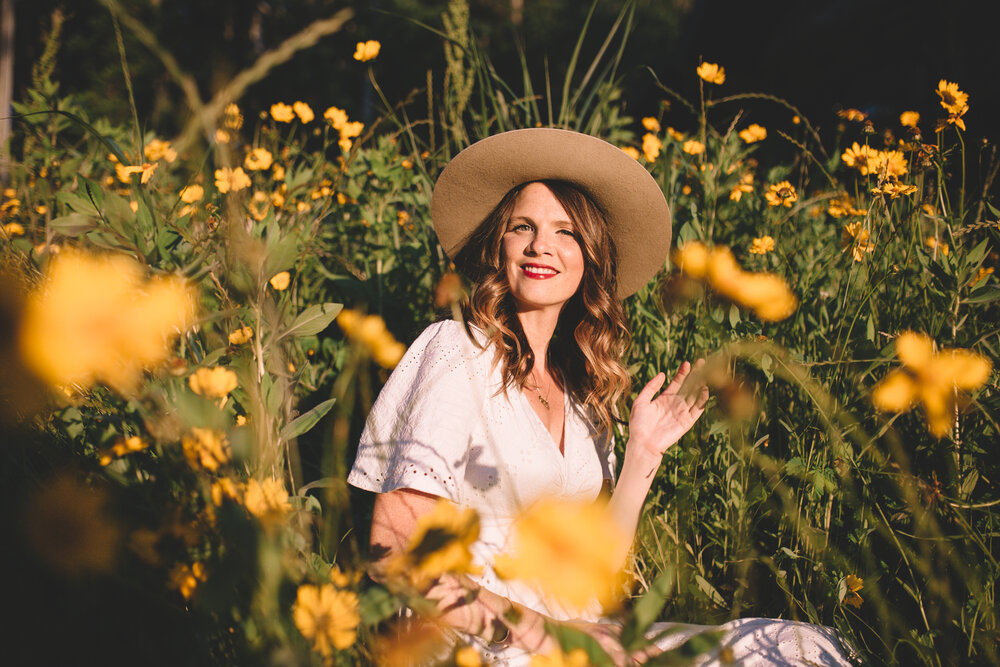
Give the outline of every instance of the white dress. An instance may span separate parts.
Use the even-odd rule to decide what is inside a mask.
[[[493,350],[483,350],[469,339],[463,323],[444,321],[431,325],[411,345],[382,390],[369,415],[348,480],[353,486],[380,494],[405,487],[442,497],[479,512],[481,535],[472,552],[483,573],[473,578],[485,588],[557,620],[572,619],[570,612],[523,583],[499,580],[492,568],[494,557],[505,550],[514,519],[527,507],[546,496],[585,501],[596,500],[604,479],[612,479],[616,462],[609,438],[596,431],[581,405],[567,394],[565,405],[564,456],[522,392],[514,387],[504,392],[500,368],[493,366]],[[764,619],[740,619],[720,627],[728,632],[723,643],[732,647],[740,664],[848,664],[842,657],[832,630],[802,623]],[[527,665],[531,657],[517,648],[496,649],[471,636],[489,661],[514,666]],[[661,643],[671,649],[706,626],[687,626]],[[660,624],[653,630],[661,630],[669,624]],[[481,344],[486,339],[477,331]]]

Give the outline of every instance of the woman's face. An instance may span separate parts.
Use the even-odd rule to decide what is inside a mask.
[[[515,300],[518,312],[554,308],[558,311],[576,292],[582,280],[584,269],[584,259],[574,223],[563,207],[546,185],[539,183],[529,183],[518,195],[508,224],[502,239],[502,257],[512,296]]]

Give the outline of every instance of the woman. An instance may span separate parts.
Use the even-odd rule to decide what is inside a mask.
[[[629,393],[630,379],[622,361],[630,337],[620,300],[643,286],[664,264],[670,241],[670,213],[660,188],[641,165],[611,144],[583,134],[548,128],[511,131],[480,141],[456,156],[441,174],[433,194],[432,217],[441,245],[475,284],[461,322],[447,321],[430,325],[412,345],[382,391],[369,417],[349,483],[377,493],[371,533],[373,552],[392,554],[403,551],[419,519],[444,498],[479,512],[482,533],[473,550],[482,573],[471,578],[476,596],[460,594],[471,583],[444,576],[430,593],[443,611],[441,620],[462,633],[488,657],[502,664],[526,665],[532,653],[546,653],[556,646],[543,627],[548,620],[570,622],[592,635],[620,665],[631,661],[617,642],[616,627],[592,615],[583,618],[528,586],[500,579],[492,569],[494,558],[508,546],[513,521],[528,505],[547,497],[587,501],[596,499],[604,483],[614,487],[608,506],[622,533],[634,538],[638,517],[663,453],[688,431],[703,411],[709,395],[704,383],[682,392],[693,366],[685,361],[664,390],[665,374],[659,373],[639,392],[628,416],[629,438],[617,482],[611,434],[619,403]],[[735,621],[724,640],[744,658],[791,637],[797,646],[786,658],[807,657],[823,665],[843,661],[830,634],[814,626],[757,619],[758,624]],[[670,649],[699,629],[685,629],[661,643]],[[763,659],[770,665],[782,654],[773,650]],[[625,542],[618,557],[623,564],[629,548]]]

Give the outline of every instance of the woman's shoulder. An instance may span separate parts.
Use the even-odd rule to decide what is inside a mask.
[[[465,323],[449,319],[433,323],[425,328],[411,345],[397,367],[418,366],[424,367],[437,365],[441,362],[453,367],[460,361],[478,365],[483,359],[489,357],[485,353],[486,336],[482,331],[472,325],[467,329]]]

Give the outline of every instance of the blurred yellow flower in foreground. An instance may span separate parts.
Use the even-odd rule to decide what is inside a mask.
[[[215,178],[215,184],[220,193],[236,192],[248,188],[252,183],[251,179],[244,171],[242,167],[237,167],[234,169],[227,167],[215,170],[214,174]]]
[[[244,496],[244,504],[249,512],[256,517],[266,526],[273,526],[282,523],[292,507],[289,501],[289,495],[283,483],[279,480],[272,478],[265,478],[262,482],[252,479],[246,484]]]
[[[863,599],[858,592],[863,586],[863,579],[852,574],[848,574],[844,579],[842,583],[841,594],[841,603],[849,604],[859,609],[863,603]]]
[[[242,127],[244,120],[239,108],[235,103],[228,103],[224,110],[223,125],[228,128],[234,130],[238,130]]]
[[[170,142],[157,139],[152,139],[144,148],[144,156],[149,160],[153,162],[163,159],[170,163],[174,162],[177,157],[177,151],[170,147]]]
[[[210,494],[212,501],[215,506],[221,506],[224,500],[228,499],[237,502],[242,502],[243,496],[245,492],[245,485],[228,477],[223,477],[213,481],[210,490]]]
[[[752,244],[748,251],[752,254],[757,254],[762,255],[774,250],[775,246],[775,240],[770,235],[765,235],[761,237],[757,237],[752,240]]]
[[[174,566],[169,575],[170,583],[171,587],[179,591],[183,597],[187,600],[191,599],[198,585],[208,578],[203,564],[197,561],[191,565],[180,563]]]
[[[386,327],[384,320],[377,315],[362,315],[358,310],[344,309],[337,317],[338,324],[348,337],[363,344],[378,364],[388,369],[394,368],[399,362],[406,350],[406,346],[396,340]]]
[[[683,143],[682,148],[683,151],[691,155],[699,155],[704,153],[706,147],[702,142],[695,140],[688,140]]]
[[[334,651],[346,649],[353,645],[356,639],[356,630],[361,620],[358,611],[359,599],[355,593],[348,591],[340,591],[330,584],[319,586],[307,584],[299,586],[293,609],[293,620],[301,635],[309,640],[313,650],[321,655],[327,664],[332,664]]]
[[[182,449],[185,456],[192,468],[202,467],[213,472],[217,471],[219,467],[228,463],[231,458],[230,446],[225,433],[209,428],[192,427],[189,434],[182,437]]]
[[[340,130],[348,121],[348,116],[345,110],[332,106],[325,110],[323,116],[331,125],[335,129]]]
[[[475,647],[466,645],[458,649],[455,654],[455,663],[456,667],[482,667],[482,657]]]
[[[253,329],[248,326],[244,326],[228,334],[228,341],[230,345],[241,345],[245,344],[251,340],[253,336]]]
[[[547,499],[537,503],[518,517],[513,526],[512,552],[497,556],[493,568],[501,579],[516,579],[538,588],[547,595],[576,610],[582,610],[598,601],[605,610],[616,606],[616,588],[620,582],[620,556],[628,547],[626,539],[604,503],[576,502],[558,499]]]
[[[10,237],[24,235],[25,231],[23,226],[21,224],[14,222],[7,223],[2,226],[3,233],[6,237]]]
[[[647,161],[652,162],[656,160],[659,155],[662,148],[662,143],[656,135],[651,133],[648,133],[643,136],[642,147],[642,153]]]
[[[934,236],[928,236],[925,240],[925,245],[932,251],[938,252],[947,257],[950,252],[950,248],[948,244],[940,241]]]
[[[101,452],[99,459],[100,465],[105,466],[110,464],[115,458],[119,458],[131,453],[143,450],[149,447],[149,443],[137,436],[132,436],[120,440],[107,450]]]
[[[739,183],[730,190],[729,199],[732,201],[741,201],[743,194],[754,192],[753,191],[753,182],[754,178],[753,174],[748,172],[741,175]]]
[[[204,189],[201,185],[193,184],[182,189],[180,193],[180,198],[182,202],[190,204],[200,201],[204,196]]]
[[[381,46],[380,42],[376,40],[369,40],[362,42],[358,42],[356,46],[356,50],[353,56],[354,59],[363,62],[370,61],[378,56]]]
[[[386,573],[392,577],[406,577],[417,590],[424,590],[436,579],[445,574],[478,574],[480,569],[473,565],[473,557],[470,548],[479,537],[480,527],[478,514],[471,508],[459,509],[454,503],[440,497],[433,510],[419,517],[415,529],[410,537],[406,550],[392,558],[386,565]]]
[[[643,127],[649,132],[659,132],[661,128],[660,124],[655,117],[644,117],[641,122]]]
[[[758,124],[754,123],[738,133],[739,136],[745,143],[750,144],[766,139],[767,135],[766,129]]]
[[[714,290],[737,304],[751,308],[760,319],[767,321],[780,321],[790,316],[797,307],[797,299],[783,278],[775,274],[746,272],[739,265],[729,249],[725,247],[708,248],[699,242],[690,242],[674,252],[673,260],[688,277],[699,279],[705,279]]]
[[[903,366],[891,371],[872,391],[872,401],[877,409],[887,412],[907,412],[918,402],[923,404],[930,432],[938,438],[944,437],[954,425],[958,391],[973,391],[984,385],[990,376],[992,365],[988,359],[968,349],[956,348],[935,351],[934,341],[925,334],[907,331],[900,334],[896,341],[896,352]]]
[[[591,663],[587,653],[583,648],[575,648],[565,653],[558,647],[550,653],[546,654],[536,654],[531,657],[530,667],[590,667]]]
[[[672,127],[666,127],[666,134],[676,141],[681,142],[685,141],[685,135]]]
[[[301,101],[297,101],[291,106],[294,112],[302,123],[306,124],[310,122],[314,119],[315,115],[312,109],[307,103]]]
[[[244,165],[247,169],[252,171],[269,169],[273,161],[273,156],[271,152],[264,148],[258,147],[250,151],[247,155],[244,161]]]
[[[121,534],[119,527],[113,522],[107,512],[108,496],[103,490],[92,488],[70,473],[62,473],[49,481],[35,492],[27,506],[24,524],[28,542],[47,565],[67,574],[74,575],[90,572],[110,572],[116,559]]]
[[[765,193],[765,199],[770,207],[783,206],[789,208],[798,200],[798,196],[793,185],[788,181],[781,181],[781,182],[770,185]]]
[[[899,120],[902,126],[916,128],[918,125],[920,117],[919,113],[915,111],[905,111],[901,113]]]
[[[843,226],[841,245],[844,250],[851,250],[854,262],[860,262],[864,260],[865,255],[874,251],[875,245],[869,229],[865,227],[861,221],[857,221]]]
[[[270,110],[270,115],[276,122],[289,123],[295,118],[293,107],[281,102],[271,105]]]
[[[714,63],[703,62],[697,67],[696,72],[700,78],[707,82],[719,85],[724,84],[726,76],[724,68]]]
[[[276,274],[269,279],[269,283],[274,290],[278,291],[282,291],[288,288],[290,284],[290,273],[287,271],[283,271]]]
[[[169,356],[173,338],[194,323],[196,307],[196,293],[180,277],[168,276],[146,279],[138,262],[123,254],[91,254],[68,249],[52,260],[39,287],[28,299],[20,333],[20,346],[25,360],[39,376],[56,387],[80,386],[85,388],[101,381],[122,392],[132,391],[139,384],[143,370],[160,364]]]
[[[188,385],[194,393],[209,398],[226,398],[230,392],[238,386],[238,380],[235,372],[225,367],[218,366],[211,368],[201,367],[188,377]]]

